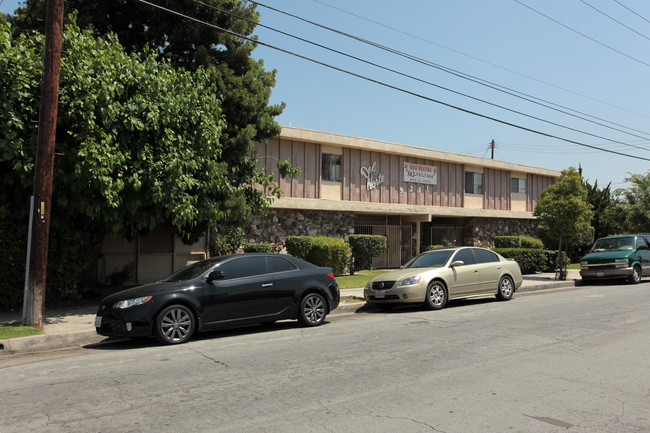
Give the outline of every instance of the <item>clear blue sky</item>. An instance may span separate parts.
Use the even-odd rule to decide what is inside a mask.
[[[530,129],[604,149],[650,159],[650,44],[650,3],[645,0],[491,0],[413,0],[403,3],[381,0],[265,0],[264,4],[318,23],[507,88],[559,106],[561,110],[608,125],[614,130],[536,105],[356,41],[259,6],[261,23],[417,78],[421,82],[362,63],[260,27],[255,31],[261,41],[428,98],[424,99],[382,86],[260,45],[253,55],[264,60],[266,69],[277,69],[277,83],[272,94],[273,103],[286,102],[287,108],[277,120],[281,124],[489,158],[488,143],[496,141],[495,159],[560,170],[581,164],[586,178],[603,186],[611,181],[616,189],[630,173],[648,173],[650,161],[621,156],[542,136],[462,112],[429,100],[435,100]],[[553,125],[442,90],[430,83],[557,124]],[[0,12],[11,12],[18,3],[14,0],[3,0]]]

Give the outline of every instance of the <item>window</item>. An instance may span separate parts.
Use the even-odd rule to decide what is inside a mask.
[[[465,193],[470,194],[483,194],[483,174],[474,172],[465,172]]]
[[[268,261],[270,268],[270,273],[275,273],[289,271],[296,270],[296,267],[287,260],[283,258],[279,257],[268,257]]]
[[[458,251],[452,261],[456,261],[460,260],[464,262],[464,265],[471,265],[476,263],[474,256],[474,255],[471,249],[462,249]]]
[[[512,193],[525,194],[527,193],[526,188],[526,179],[516,178],[512,177],[514,178],[511,178],[511,191]]]
[[[341,155],[326,153],[322,153],[322,180],[327,181],[337,182],[341,182]]]
[[[232,279],[265,274],[267,273],[266,256],[259,256],[257,257],[249,257],[235,258],[224,263],[215,268],[222,271],[224,275],[224,279]]]
[[[490,251],[481,249],[473,249],[476,259],[477,263],[483,263],[498,262],[500,261],[497,255],[494,253]]]

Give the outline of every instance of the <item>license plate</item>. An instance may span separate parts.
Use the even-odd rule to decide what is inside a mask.
[[[606,274],[604,272],[600,271],[601,272],[597,272],[596,275],[598,277],[602,277]]]
[[[378,290],[380,291],[375,291],[375,298],[377,299],[381,299],[385,298],[385,291],[383,290]]]
[[[95,321],[95,325],[93,325],[97,328],[100,328],[102,323],[102,317],[100,316],[96,316]]]

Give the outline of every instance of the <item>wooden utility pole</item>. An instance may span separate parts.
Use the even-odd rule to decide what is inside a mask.
[[[55,140],[59,88],[64,0],[48,0],[47,5],[45,49],[42,81],[34,187],[34,213],[32,227],[32,240],[26,315],[26,324],[38,328],[44,328],[44,316],[47,260],[52,189]]]
[[[491,142],[491,158],[493,161],[494,157],[495,146],[495,142],[493,139]]]

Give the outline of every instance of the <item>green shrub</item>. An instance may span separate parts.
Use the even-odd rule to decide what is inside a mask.
[[[335,275],[339,275],[343,274],[348,264],[350,252],[348,245],[341,239],[322,237],[314,237],[312,240],[312,246],[307,255],[306,260],[318,266],[331,267]]]
[[[544,247],[543,242],[539,239],[529,236],[520,236],[521,244],[521,248],[543,249]]]
[[[428,251],[436,249],[445,247],[444,245],[440,245],[436,244],[437,245],[430,245],[423,251]]]
[[[492,250],[507,258],[514,259],[519,265],[523,274],[530,274],[538,272],[555,272],[555,264],[557,257],[557,251],[545,250],[534,248],[495,248]]]
[[[517,236],[496,236],[494,239],[495,248],[522,248],[521,237]]]
[[[243,242],[244,238],[244,234],[242,228],[230,228],[223,230],[223,233],[218,231],[218,229],[213,227],[211,231],[212,236],[210,237],[209,248],[210,256],[222,256],[234,254],[236,253]]]
[[[372,265],[372,259],[384,253],[387,247],[386,237],[378,235],[350,235],[348,243],[352,252],[353,261],[353,265],[350,266],[350,271],[352,275],[355,269],[370,269]]]
[[[312,247],[313,240],[314,238],[307,236],[290,236],[286,238],[285,244],[288,254],[298,258],[305,259]]]
[[[267,253],[271,253],[272,251],[272,245],[267,243],[245,243],[243,249],[245,253],[252,253],[256,252]]]
[[[558,252],[557,250],[553,251],[554,250],[543,250],[546,258],[546,265],[542,272],[555,272],[557,260]],[[563,262],[566,266],[569,262],[566,253],[563,252]]]
[[[511,248],[495,248],[492,250],[506,258],[514,259],[519,264],[522,274],[531,274],[537,272],[542,272],[546,270],[548,262],[547,256],[543,250],[537,249]]]

